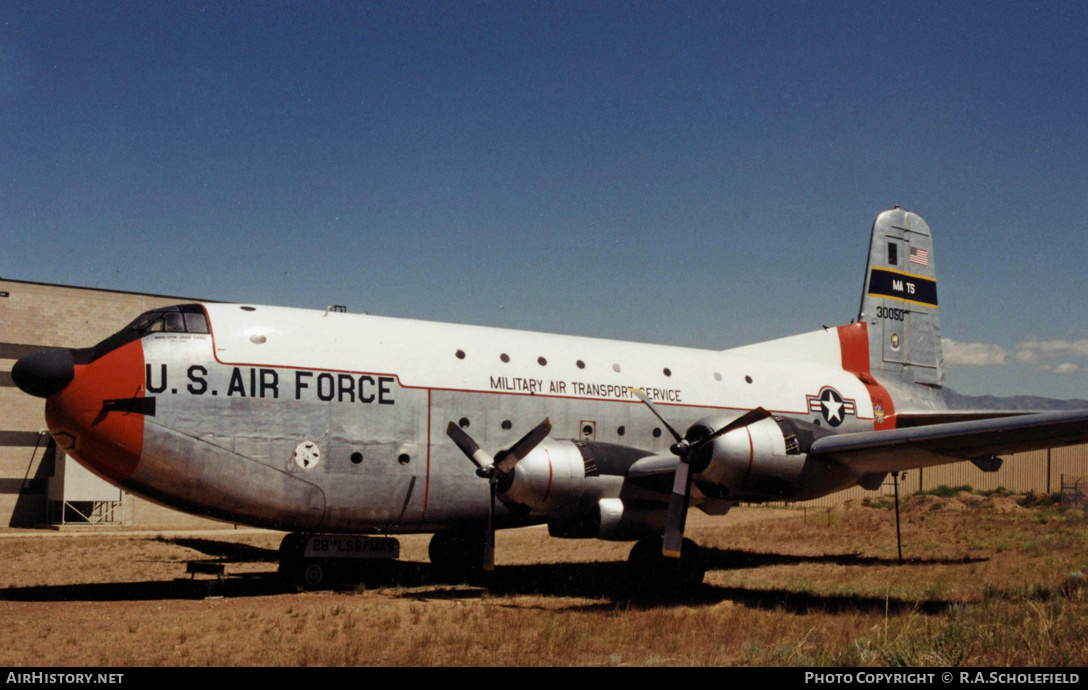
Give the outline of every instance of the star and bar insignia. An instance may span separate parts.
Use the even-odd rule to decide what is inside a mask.
[[[806,396],[809,412],[821,414],[824,420],[832,427],[836,427],[843,423],[847,415],[856,416],[856,403],[854,399],[846,399],[836,390],[829,386],[824,386],[817,395],[810,395]]]

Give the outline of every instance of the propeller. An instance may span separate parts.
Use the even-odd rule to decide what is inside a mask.
[[[484,570],[490,571],[494,569],[494,547],[495,539],[494,518],[496,498],[500,481],[511,476],[517,463],[528,455],[551,431],[550,419],[546,418],[541,423],[531,430],[507,450],[501,451],[493,458],[476,443],[467,432],[454,422],[449,423],[446,433],[476,467],[476,475],[489,480],[490,497],[487,528],[485,539],[483,565]]]
[[[669,449],[679,460],[674,477],[674,483],[667,510],[665,531],[663,537],[662,552],[665,557],[680,558],[692,482],[691,459],[695,453],[720,436],[762,420],[772,415],[760,406],[749,411],[705,437],[699,438],[691,438],[694,427],[688,429],[687,437],[681,436],[665,419],[641,389],[629,388],[630,392],[643,402],[664,425],[676,441]]]

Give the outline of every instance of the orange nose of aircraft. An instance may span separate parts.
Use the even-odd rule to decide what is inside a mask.
[[[58,349],[29,354],[17,361],[12,369],[12,381],[25,393],[46,399],[46,422],[59,446],[90,469],[114,482],[122,482],[132,474],[138,464],[143,444],[143,415],[153,412],[153,399],[144,398],[144,361],[142,344],[135,340],[93,359],[91,350]]]

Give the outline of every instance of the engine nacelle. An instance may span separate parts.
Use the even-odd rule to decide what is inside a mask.
[[[588,489],[588,475],[583,457],[574,441],[550,439],[544,440],[515,466],[512,478],[499,484],[499,498],[508,505],[516,504],[528,509],[531,515],[550,516],[579,502]]]
[[[806,422],[773,416],[732,431],[713,440],[709,446],[697,452],[692,461],[696,484],[706,495],[732,500],[786,500],[812,497],[800,493],[812,485],[809,479],[812,473],[838,475],[838,470],[826,462],[809,460],[808,451],[815,439],[830,433],[825,429]],[[725,421],[715,418],[699,421],[696,426],[712,429],[722,427]],[[828,476],[827,481],[836,484],[853,482],[854,478],[848,471],[842,477]],[[800,481],[803,473],[807,481]]]
[[[625,501],[619,498],[602,498],[590,509],[578,515],[549,521],[548,526],[550,536],[558,538],[584,539],[591,538],[606,540],[629,541],[652,537],[661,535],[665,525],[665,513],[660,503]]]
[[[596,505],[600,499],[618,497],[628,466],[651,453],[627,447],[604,443],[549,438],[544,440],[514,466],[513,476],[500,482],[498,496],[512,510],[527,510],[529,515],[549,518],[583,513]]]
[[[592,538],[628,540],[661,533],[664,523],[663,505],[659,502],[620,499],[628,468],[638,460],[650,456],[649,452],[614,444],[576,440],[545,439],[514,467],[513,477],[500,483],[498,496],[510,512],[547,520],[552,536],[570,538]]]

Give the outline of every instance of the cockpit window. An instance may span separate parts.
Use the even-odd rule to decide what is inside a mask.
[[[127,329],[136,330],[145,330],[153,320],[161,316],[161,312],[149,312],[141,315],[128,325]]]
[[[185,324],[182,314],[175,312],[169,312],[164,315],[165,329],[168,332],[185,332]]]
[[[200,304],[183,304],[154,309],[139,316],[126,327],[90,348],[73,350],[73,356],[76,364],[87,364],[110,352],[128,343],[140,339],[150,333],[168,332],[209,334],[210,330],[204,307]]]
[[[206,318],[204,314],[192,313],[185,313],[185,319],[186,331],[190,333],[203,333],[205,334],[209,332]]]
[[[167,307],[147,312],[138,317],[126,328],[125,332],[135,332],[137,337],[150,333],[167,332],[209,333],[208,323],[202,307],[194,304]]]

